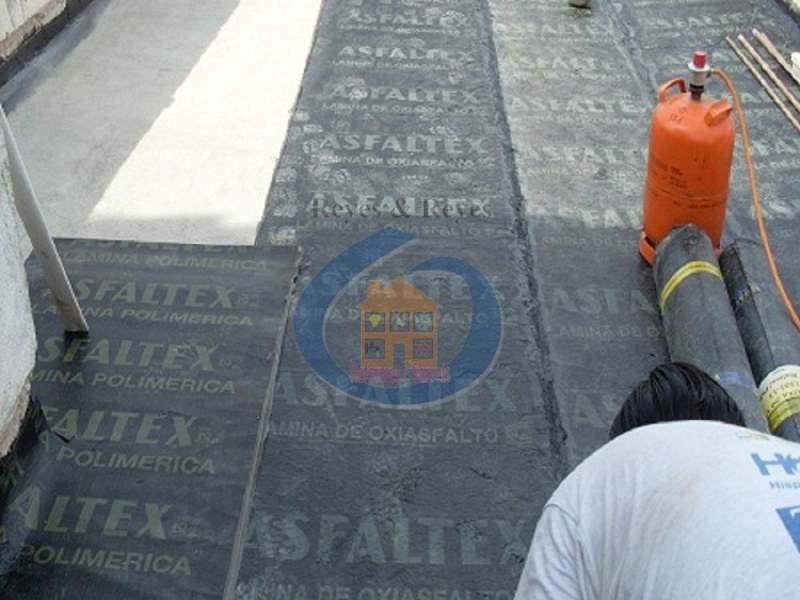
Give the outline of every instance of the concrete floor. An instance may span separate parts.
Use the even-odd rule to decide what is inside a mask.
[[[0,95],[52,232],[57,237],[95,238],[252,245],[274,169],[281,151],[290,112],[296,98],[319,11],[320,0],[289,3],[272,0],[216,0],[199,4],[191,0],[145,3],[134,0],[97,0],[29,65],[0,90]]]

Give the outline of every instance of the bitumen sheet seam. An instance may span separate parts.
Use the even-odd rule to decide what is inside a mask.
[[[293,272],[284,305],[284,311],[278,328],[271,360],[271,368],[257,431],[254,449],[252,455],[251,468],[242,499],[242,505],[235,535],[232,544],[230,560],[222,600],[232,600],[235,596],[247,535],[259,474],[261,470],[264,454],[263,450],[270,432],[271,417],[274,404],[274,394],[281,365],[282,351],[285,345],[286,332],[296,300],[296,287],[303,261],[302,250],[298,248]]]
[[[638,76],[635,80],[640,97],[645,104],[653,103],[654,92],[658,87],[655,73],[648,69],[644,59],[642,46],[638,42],[635,28],[624,17],[626,8],[623,4],[619,4],[620,10],[607,10],[605,14],[614,27],[623,34],[619,37],[613,36],[611,38],[619,53],[619,57],[627,61],[632,69]]]
[[[498,138],[509,170],[510,185],[512,192],[510,202],[513,212],[513,230],[519,244],[521,256],[519,260],[524,271],[520,276],[525,278],[528,294],[525,300],[524,307],[530,319],[533,343],[526,346],[525,351],[529,358],[528,364],[536,366],[536,375],[540,387],[542,403],[549,423],[551,458],[554,481],[560,481],[570,470],[566,444],[567,434],[562,422],[560,407],[557,395],[545,320],[542,310],[541,294],[533,249],[534,241],[528,226],[524,206],[525,201],[520,184],[519,173],[515,160],[513,142],[499,70],[497,51],[492,23],[492,13],[488,0],[479,0],[487,20],[478,20],[487,27],[486,35],[489,67],[496,95],[497,119],[500,131]]]

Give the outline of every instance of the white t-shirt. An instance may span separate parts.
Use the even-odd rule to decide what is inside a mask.
[[[563,481],[546,505],[536,531],[514,600],[707,600],[800,600],[800,445],[733,425],[704,421],[682,421],[639,427],[608,443],[583,462]]]

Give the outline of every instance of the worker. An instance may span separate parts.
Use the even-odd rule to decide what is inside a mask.
[[[657,367],[631,391],[611,427],[611,440],[585,460],[561,483],[546,504],[536,529],[514,600],[567,600],[654,599],[797,600],[800,596],[800,445],[746,428],[742,413],[724,389],[704,372],[688,364],[670,363]]]

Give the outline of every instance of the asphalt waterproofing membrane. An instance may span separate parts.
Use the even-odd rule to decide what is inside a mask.
[[[311,600],[506,600],[512,597],[540,508],[567,470],[606,441],[609,424],[631,386],[668,357],[652,271],[637,253],[649,119],[659,83],[684,74],[696,47],[733,78],[744,103],[768,228],[788,293],[800,300],[796,246],[800,138],[723,41],[757,27],[787,51],[800,45],[796,21],[773,1],[596,2],[586,11],[552,0],[381,0],[326,1],[255,248],[160,247],[62,240],[67,266],[95,327],[87,340],[64,342],[34,266],[31,283],[40,343],[33,393],[39,403],[4,481],[3,562],[12,598],[217,598]],[[739,142],[735,154],[724,243],[756,236]],[[752,289],[771,287],[766,273],[750,273]],[[103,253],[137,259],[128,265],[103,262]],[[183,260],[219,251],[219,262]],[[263,269],[228,268],[238,260],[263,265]],[[284,324],[284,297],[292,290],[291,313]],[[709,93],[726,95],[719,81],[711,78]]]
[[[65,335],[36,258],[28,261],[32,303],[39,342],[30,421],[23,439],[24,449],[12,455],[11,467],[3,472],[3,598],[90,598],[125,597],[220,598],[243,505],[251,479],[260,424],[286,319],[288,299],[296,268],[296,248],[258,250],[251,248],[75,240],[60,240],[57,245],[91,329],[90,336]]]

